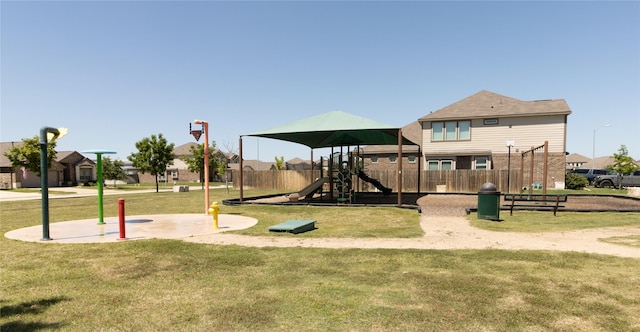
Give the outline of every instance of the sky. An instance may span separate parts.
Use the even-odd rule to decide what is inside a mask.
[[[222,151],[239,152],[239,136],[336,110],[400,127],[483,90],[522,100],[565,99],[573,113],[568,117],[567,151],[587,157],[613,155],[624,144],[634,159],[640,159],[640,1],[549,1],[471,1],[109,1],[1,1],[0,102],[0,141],[9,142],[37,136],[41,127],[68,127],[69,134],[57,141],[57,151],[104,149],[118,152],[113,158],[126,161],[140,139],[160,134],[176,146],[196,141],[189,133],[189,124],[197,118],[209,122],[209,139]],[[276,157],[309,159],[311,150],[306,146],[282,141],[243,136],[243,158],[271,161]],[[329,154],[327,149],[314,150],[314,159]]]

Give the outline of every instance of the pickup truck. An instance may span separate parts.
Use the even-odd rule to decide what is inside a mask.
[[[597,176],[594,180],[594,185],[599,188],[620,187],[640,187],[640,170],[633,173],[624,175],[613,174],[611,175],[603,175]]]

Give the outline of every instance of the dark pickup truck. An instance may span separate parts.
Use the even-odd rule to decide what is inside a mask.
[[[605,169],[599,169],[583,168],[579,168],[577,169],[573,169],[569,171],[569,173],[573,173],[581,176],[587,179],[589,184],[593,184],[594,181],[597,176],[604,175],[608,175],[612,173],[609,170]]]
[[[624,175],[613,174],[611,175],[603,175],[597,176],[594,180],[594,185],[599,188],[620,187],[640,187],[640,170],[633,173]]]

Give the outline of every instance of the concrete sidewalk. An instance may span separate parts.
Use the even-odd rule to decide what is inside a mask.
[[[49,199],[70,198],[78,197],[97,196],[99,190],[95,187],[90,188],[74,187],[56,187],[54,188],[49,188]],[[0,202],[13,201],[30,200],[41,199],[42,195],[40,192],[23,192],[4,190],[0,190]],[[155,187],[151,189],[129,190],[123,190],[108,188],[103,188],[103,195],[123,195],[156,192]],[[173,191],[173,186],[159,186],[159,192],[169,192]],[[202,190],[201,186],[190,186],[189,191],[198,190]],[[216,189],[225,188],[225,185],[220,186],[210,187],[210,189]],[[39,190],[39,188],[32,188],[35,190]]]
[[[50,223],[49,230],[50,241],[42,241],[43,235],[43,225],[22,228],[5,233],[5,237],[22,241],[48,243],[99,243],[156,238],[167,239],[184,239],[196,236],[208,236],[227,231],[245,229],[257,225],[258,219],[236,215],[220,214],[218,220],[218,229],[214,229],[213,216],[204,214],[175,214],[171,215],[142,215],[125,217],[125,239],[120,239],[119,217],[104,218],[105,224],[99,225],[97,218],[71,221]]]

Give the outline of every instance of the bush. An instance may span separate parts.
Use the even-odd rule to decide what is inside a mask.
[[[587,186],[588,182],[588,180],[584,177],[574,173],[568,173],[565,177],[565,188],[568,189],[578,190],[582,189]]]

